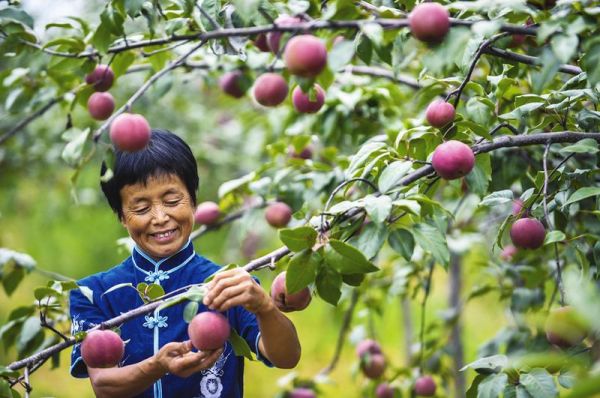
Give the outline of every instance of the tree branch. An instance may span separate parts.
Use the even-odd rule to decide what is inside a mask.
[[[63,94],[54,98],[44,105],[44,106],[27,117],[20,122],[9,131],[0,137],[0,145],[1,145],[30,123],[37,118],[41,116],[56,104],[60,102],[64,98],[65,94]]]

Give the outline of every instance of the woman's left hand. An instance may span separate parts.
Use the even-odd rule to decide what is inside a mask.
[[[270,297],[263,289],[251,276],[248,272],[241,268],[238,268],[217,273],[214,278],[207,286],[208,291],[203,300],[203,303],[212,310],[221,311],[225,311],[235,306],[242,306],[251,312],[257,314],[273,307],[272,301]]]

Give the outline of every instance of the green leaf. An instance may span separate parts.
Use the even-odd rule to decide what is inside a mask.
[[[143,4],[145,0],[124,0],[124,3],[125,9],[128,15],[132,18],[136,17],[140,12],[142,8]]]
[[[296,254],[290,259],[286,275],[286,289],[289,294],[293,294],[300,291],[314,281],[316,277],[318,268],[322,259],[319,253],[314,252],[310,249],[306,249]]]
[[[550,83],[558,71],[560,67],[560,60],[554,56],[553,52],[549,49],[546,49],[542,54],[540,64],[542,65],[541,70],[532,72],[531,75],[532,84],[534,93],[541,93],[546,86]]]
[[[40,322],[40,318],[36,316],[32,316],[25,321],[21,330],[17,343],[17,347],[20,347],[19,352],[41,331],[42,327]]]
[[[479,384],[487,377],[489,377],[487,375],[479,374],[474,377],[472,384],[466,392],[466,398],[477,398],[477,392]]]
[[[202,0],[200,6],[212,19],[218,23],[219,19],[219,13],[221,9],[221,0]],[[202,23],[207,30],[211,30],[218,29],[217,27],[213,27],[212,23],[206,18],[202,15],[201,17]],[[255,0],[250,0],[249,3],[253,3]]]
[[[53,289],[48,287],[41,287],[34,289],[34,296],[37,300],[41,300],[45,297],[59,297],[60,293]]]
[[[183,314],[183,318],[186,323],[190,323],[197,313],[198,312],[199,304],[197,301],[190,301],[184,308]]]
[[[256,178],[256,172],[252,172],[239,178],[232,180],[226,182],[221,185],[218,190],[218,196],[221,200],[225,195],[246,185],[250,182]]]
[[[360,25],[361,30],[370,40],[374,45],[378,47],[382,45],[383,37],[383,29],[381,25],[377,23],[368,23]]]
[[[386,225],[382,224],[368,223],[355,241],[356,242],[355,246],[364,254],[367,259],[371,259],[376,256],[387,238],[388,232]]]
[[[142,282],[137,285],[137,289],[140,296],[145,303],[152,301],[161,297],[165,294],[164,289],[159,285],[155,283],[149,284]]]
[[[86,142],[87,142],[91,132],[91,129],[88,128],[83,131],[76,134],[74,138],[69,142],[67,144],[63,150],[61,157],[68,165],[72,167],[76,167],[80,165],[82,158],[83,152]]]
[[[386,193],[395,188],[400,181],[412,168],[412,163],[407,161],[395,161],[388,165],[383,171],[380,176],[378,181],[379,191],[382,193]]]
[[[132,65],[135,60],[135,54],[130,51],[126,52],[123,52],[116,54],[111,64],[111,68],[114,73],[116,78],[120,77],[120,76],[124,75],[128,68]]]
[[[251,350],[246,341],[238,334],[236,330],[232,328],[229,338],[229,342],[231,343],[233,349],[236,356],[240,357],[244,357],[252,361],[254,361],[253,355]]]
[[[9,297],[16,289],[25,276],[25,273],[23,268],[13,264],[12,267],[4,266],[2,270],[1,279],[2,284],[5,291]]]
[[[331,70],[336,72],[340,70],[350,63],[355,54],[355,50],[353,42],[348,40],[344,40],[339,43],[335,45],[331,49],[328,54],[328,61],[327,59],[328,66]]]
[[[8,381],[3,378],[0,378],[0,398],[12,398],[12,395],[10,386]]]
[[[337,272],[335,270],[328,267],[322,267],[317,276],[316,283],[316,289],[319,296],[324,300],[332,305],[336,306],[341,296],[342,276]]]
[[[391,211],[392,207],[392,201],[390,197],[386,195],[377,196],[371,195],[367,195],[364,199],[365,207],[367,214],[371,217],[372,221],[378,224],[384,223]]]
[[[490,109],[489,105],[481,98],[474,97],[469,99],[465,107],[467,115],[472,121],[478,124],[483,125],[487,125],[490,121],[493,113],[493,109]]]
[[[32,29],[34,28],[34,21],[32,17],[28,13],[22,9],[18,9],[13,7],[6,7],[0,11],[0,20],[6,20],[8,19],[20,22],[21,23]]]
[[[582,58],[581,63],[582,68],[587,74],[587,78],[591,87],[595,87],[600,81],[600,37],[596,35],[588,38],[584,41],[583,47],[585,52]]]
[[[497,373],[499,372],[508,365],[508,358],[504,355],[492,355],[492,356],[481,358],[464,366],[464,367],[459,370],[463,371],[470,368],[481,374],[486,374]]]
[[[411,232],[413,234],[417,244],[427,252],[431,253],[436,261],[442,265],[447,266],[450,257],[445,237],[438,229],[428,224],[421,223],[419,224],[415,224]]]
[[[564,241],[566,239],[566,235],[561,231],[557,230],[553,230],[547,234],[544,241],[544,245],[548,245],[553,243],[560,242]]]
[[[534,368],[529,373],[521,374],[519,380],[520,384],[524,386],[528,393],[534,398],[550,398],[558,396],[558,390],[554,382],[553,378],[546,369],[540,368]]]
[[[486,379],[482,380],[478,387],[478,391],[477,398],[495,398],[500,397],[500,395],[504,390],[508,382],[508,376],[504,373],[499,373],[487,377]]]
[[[590,138],[588,139],[584,139],[574,144],[560,149],[560,153],[580,153],[595,154],[599,152],[598,143],[595,139]],[[599,114],[599,121],[600,119],[600,112]]]
[[[372,55],[373,53],[372,44],[369,38],[363,34],[359,34],[355,42],[356,46],[356,53],[362,62],[368,65],[371,63]]]
[[[491,177],[491,159],[489,154],[479,154],[476,158],[475,166],[469,174],[465,177],[470,191],[479,196],[483,196],[487,191]]]
[[[570,196],[568,200],[564,203],[562,207],[563,209],[567,206],[571,204],[582,200],[591,197],[600,195],[600,187],[585,187],[579,189]]]
[[[569,389],[573,388],[576,385],[577,379],[573,371],[561,371],[561,372],[557,379],[558,383],[564,388]]]
[[[358,274],[372,272],[380,270],[370,262],[369,262],[361,252],[355,248],[341,241],[335,239],[331,239],[325,250],[325,260],[327,264],[342,274]]]
[[[400,228],[395,230],[391,232],[388,238],[388,242],[392,248],[398,253],[402,255],[407,261],[411,260],[414,249],[415,242],[413,236],[409,230]]]
[[[563,63],[568,63],[575,54],[578,48],[579,42],[577,35],[558,34],[551,37],[551,46],[555,56],[559,60]]]
[[[317,232],[312,227],[306,226],[296,228],[292,229],[279,229],[279,238],[291,251],[295,252],[299,252],[303,250],[312,248],[316,241],[317,236]]]
[[[483,199],[479,204],[479,206],[487,206],[492,207],[507,203],[508,203],[514,200],[514,193],[510,190],[503,190],[501,191],[497,191],[490,194],[483,198]]]
[[[368,142],[360,148],[358,152],[351,158],[351,162],[348,168],[345,173],[348,178],[352,178],[359,169],[367,160],[371,156],[376,152],[384,148],[386,145],[385,143],[377,142]]]

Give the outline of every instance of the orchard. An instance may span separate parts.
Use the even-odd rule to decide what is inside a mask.
[[[69,377],[68,354],[80,342],[85,363],[94,367],[117,367],[130,340],[120,338],[119,328],[129,322],[159,321],[164,308],[178,308],[185,323],[193,349],[218,349],[229,343],[246,361],[246,397],[556,397],[581,398],[600,395],[600,172],[600,1],[587,0],[436,1],[264,0],[56,1],[0,1],[0,187],[0,298],[0,398],[48,396],[79,397],[93,394],[88,381]],[[109,285],[99,298],[75,281],[119,263],[132,250],[132,241],[102,198],[99,183],[111,179],[115,149],[131,153],[146,148],[154,129],[168,129],[188,141],[199,165],[200,183],[191,238],[200,254],[228,268],[242,267],[256,276],[277,307],[296,324],[303,355],[295,370],[268,369],[258,363],[227,317],[215,311],[198,311],[210,280],[165,292],[159,276],[138,284]],[[140,305],[86,329],[68,314],[68,296],[76,288],[91,301],[134,291]]]

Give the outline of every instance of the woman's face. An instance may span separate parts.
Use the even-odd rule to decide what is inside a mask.
[[[145,184],[140,183],[124,186],[120,191],[123,214],[121,221],[131,237],[142,250],[155,259],[167,257],[176,253],[186,244],[193,228],[194,220],[194,205],[184,183],[176,174],[167,174],[150,177]]]

